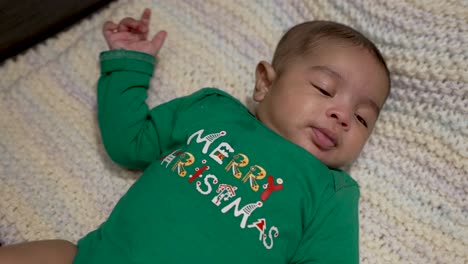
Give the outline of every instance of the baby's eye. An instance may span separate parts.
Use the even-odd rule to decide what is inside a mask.
[[[329,96],[331,96],[331,94],[327,91],[324,89],[323,89],[320,87],[313,84],[311,85],[314,86],[318,91],[324,95]]]
[[[367,128],[368,127],[367,123],[361,116],[357,115],[356,116],[356,117],[360,123],[366,127]]]
[[[327,96],[331,96],[331,94],[325,90],[320,88],[318,88],[321,93]]]

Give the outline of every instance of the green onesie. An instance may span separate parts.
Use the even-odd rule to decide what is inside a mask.
[[[114,263],[202,263],[206,264],[223,263],[227,264],[254,263],[258,264],[291,263],[358,263],[358,209],[359,189],[356,182],[343,171],[330,169],[305,150],[280,136],[261,123],[240,102],[224,92],[213,88],[205,88],[189,96],[176,99],[150,110],[145,102],[150,81],[154,68],[154,57],[140,52],[120,50],[101,53],[102,74],[98,84],[98,117],[104,145],[112,160],[125,167],[144,170],[143,174],[120,200],[107,220],[97,229],[80,240],[74,264]]]

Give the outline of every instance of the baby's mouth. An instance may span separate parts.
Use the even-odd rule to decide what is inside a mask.
[[[327,129],[323,128],[312,127],[312,140],[320,149],[325,150],[329,150],[337,146],[337,138],[336,134],[331,131]]]

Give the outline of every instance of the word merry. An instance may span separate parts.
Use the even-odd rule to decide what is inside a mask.
[[[235,178],[239,179],[244,183],[248,181],[252,190],[256,192],[260,189],[258,182],[266,177],[267,173],[263,167],[256,165],[251,166],[247,173],[243,174],[240,168],[246,167],[249,163],[249,159],[248,156],[242,153],[236,153],[225,167],[225,171],[230,171]],[[207,154],[210,147],[213,142],[227,134],[224,130],[217,133],[209,134],[203,137],[202,136],[204,129],[201,129],[190,136],[187,141],[187,146],[196,135],[196,143],[204,143],[202,151],[203,154]],[[220,165],[223,165],[225,158],[229,158],[231,153],[235,152],[234,148],[227,142],[221,142],[218,146],[213,149],[208,156]],[[265,189],[260,196],[263,201],[266,201],[271,194],[275,191],[283,190],[283,183],[282,179],[277,179],[276,184],[273,176],[269,175],[267,178],[268,183],[262,186]],[[185,159],[180,159],[181,166],[187,166],[193,164],[193,160],[188,154]]]

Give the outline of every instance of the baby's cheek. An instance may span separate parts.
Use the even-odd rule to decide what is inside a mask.
[[[369,137],[366,135],[359,135],[349,139],[350,145],[347,147],[349,148],[348,152],[350,156],[349,159],[350,159],[349,162],[351,162],[358,158],[360,154],[365,146]]]

